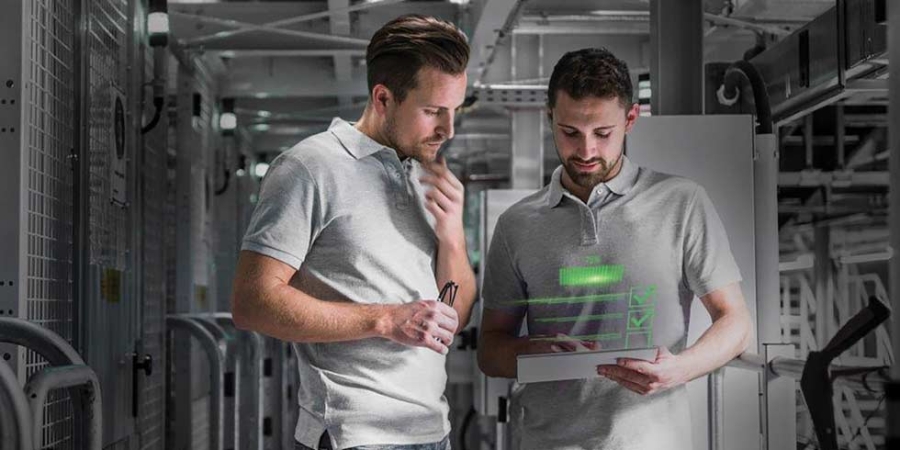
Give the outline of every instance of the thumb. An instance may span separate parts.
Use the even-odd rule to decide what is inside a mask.
[[[658,346],[658,351],[657,360],[666,358],[671,357],[674,355],[665,347],[663,346],[659,347]]]

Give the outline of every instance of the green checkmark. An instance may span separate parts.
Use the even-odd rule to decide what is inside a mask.
[[[628,314],[628,329],[635,329],[650,328],[652,325],[652,319],[654,316],[654,310],[650,309],[645,310],[631,310]]]
[[[640,306],[644,305],[649,302],[650,302],[656,291],[656,285],[651,285],[643,290],[643,294],[638,294],[638,291],[636,289],[632,289],[631,294],[631,300],[630,306]]]

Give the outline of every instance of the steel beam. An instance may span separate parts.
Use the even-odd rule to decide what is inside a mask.
[[[187,18],[201,22],[224,26],[234,27],[256,31],[263,31],[276,34],[281,34],[294,37],[322,41],[361,46],[368,45],[368,40],[350,37],[288,29],[268,27],[251,24],[245,22],[229,19],[222,19],[214,17],[206,16],[175,11],[168,13],[174,17]],[[186,48],[197,44],[187,40],[182,43]]]
[[[392,4],[403,2],[405,0],[384,0],[377,2],[362,2],[357,5],[339,8],[331,8],[331,1],[329,0],[328,8],[323,11],[314,12],[260,24],[238,24],[234,23],[221,25],[237,27],[237,29],[228,31],[224,31],[189,39],[184,42],[188,45],[195,45],[229,37],[253,31],[272,31],[278,28],[325,18],[332,18],[336,13],[346,14],[348,18],[350,12],[360,11],[375,7],[381,7]],[[260,9],[259,3],[249,5],[256,9]],[[204,5],[204,9],[209,8]]]
[[[679,2],[659,0],[650,0],[651,58],[651,84],[652,88],[651,109],[653,115],[683,115],[703,113],[703,81],[705,77],[703,69],[703,0],[686,0]]]
[[[330,27],[332,35],[351,35],[350,17],[348,12],[346,11],[349,5],[349,0],[328,0],[328,9],[334,13],[330,17]],[[345,83],[351,81],[352,77],[352,58],[348,55],[338,54],[333,56],[334,72],[335,79],[339,82]],[[337,98],[341,106],[352,104],[352,96],[348,95],[342,95]]]
[[[512,143],[510,165],[511,189],[539,189],[543,184],[544,125],[546,120],[545,104],[534,106],[522,106],[510,108],[510,119]],[[539,36],[524,36],[512,35],[510,48],[511,54],[511,77],[514,81],[520,78],[531,79],[540,76],[541,57]]]
[[[265,65],[253,60],[236,60],[232,62],[229,79],[222,83],[221,92],[222,97],[251,97],[258,98],[281,97],[299,97],[352,96],[363,97],[368,95],[366,78],[364,68],[354,67],[347,81],[335,80],[334,73],[331,64],[310,64],[309,61],[283,58],[275,60],[268,60]]]
[[[867,186],[888,186],[889,182],[889,173],[872,171],[860,172],[846,171],[848,172],[824,172],[813,170],[808,171],[796,172],[782,172],[778,174],[778,186],[784,186],[809,187],[824,186],[828,185],[834,187]]]
[[[650,15],[634,12],[628,15],[600,16],[573,15],[569,16],[530,16],[522,17],[512,31],[513,35],[573,35],[577,34],[598,35],[648,35],[650,31]]]
[[[887,398],[886,448],[900,448],[900,362],[900,325],[900,257],[896,256],[900,253],[900,1],[885,1],[887,10],[888,55],[890,60],[894,62],[889,69],[889,128],[889,148],[893,150],[889,161],[891,194],[889,202],[889,217],[890,243],[895,255],[889,263],[889,278],[892,309],[894,311],[891,332],[894,363],[891,368],[891,377],[894,381],[889,390]]]
[[[493,58],[495,51],[501,40],[513,27],[514,19],[517,17],[522,4],[522,0],[485,0],[471,40],[470,50],[471,54],[467,70],[469,78],[478,86],[483,79]]]

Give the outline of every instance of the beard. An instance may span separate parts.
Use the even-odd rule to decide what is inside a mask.
[[[430,163],[435,161],[439,147],[437,150],[426,144],[434,142],[443,142],[444,139],[439,136],[429,137],[422,142],[409,145],[401,144],[395,117],[389,114],[385,121],[384,137],[389,147],[399,152],[403,156],[412,158],[421,163]]]
[[[595,158],[588,160],[584,160],[574,157],[569,158],[563,162],[564,168],[570,179],[577,185],[584,188],[590,189],[603,182],[608,180],[612,172],[621,160],[623,154],[620,154],[616,160],[609,162],[601,158]],[[575,166],[575,161],[585,164],[591,164],[596,163],[600,166],[592,172],[584,172]]]

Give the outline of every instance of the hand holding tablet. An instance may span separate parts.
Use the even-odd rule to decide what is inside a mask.
[[[658,349],[654,347],[648,348],[566,352],[521,355],[517,356],[517,381],[520,383],[597,378],[597,365],[616,364],[619,358],[629,358],[650,361],[654,361],[657,356]]]

